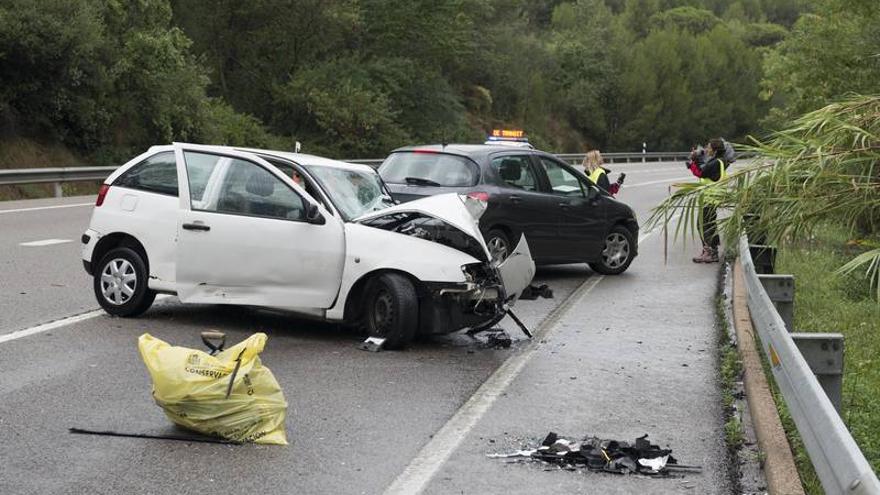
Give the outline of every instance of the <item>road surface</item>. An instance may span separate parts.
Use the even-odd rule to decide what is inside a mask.
[[[537,441],[551,430],[574,437],[588,434],[629,440],[648,432],[651,439],[671,448],[682,463],[703,465],[703,473],[686,475],[697,493],[729,493],[728,462],[723,437],[713,311],[717,266],[691,264],[692,246],[672,245],[668,265],[664,266],[662,235],[643,231],[640,254],[626,275],[600,278],[583,265],[541,267],[535,282],[551,285],[556,298],[519,302],[516,313],[539,334],[534,341],[521,340],[510,349],[485,349],[463,335],[425,340],[402,352],[367,353],[356,349],[359,337],[335,326],[297,320],[283,313],[244,308],[181,305],[173,297],[162,300],[140,319],[116,319],[99,312],[79,257],[79,236],[88,224],[92,197],[0,203],[0,436],[0,494],[85,493],[198,493],[245,490],[254,493],[535,493],[682,493],[682,480],[627,477],[590,473],[544,471],[540,465],[509,464],[486,456]],[[270,335],[263,361],[277,375],[290,405],[286,422],[291,446],[239,446],[73,435],[66,431],[71,427],[153,433],[175,432],[150,396],[150,380],[136,350],[136,338],[145,331],[178,345],[200,348],[199,331],[218,328],[233,343],[258,330]],[[642,222],[675,180],[687,178],[681,164],[647,163],[612,166],[628,175],[620,198],[635,208]],[[506,320],[511,336],[522,335]]]

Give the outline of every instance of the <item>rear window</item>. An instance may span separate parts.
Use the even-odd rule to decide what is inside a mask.
[[[172,152],[162,152],[147,159],[135,165],[125,172],[114,181],[113,185],[123,187],[172,196],[178,196],[177,168],[175,157]]]
[[[442,153],[398,152],[390,155],[380,167],[379,172],[384,181],[389,183],[449,187],[464,187],[476,185],[479,179],[479,174],[476,164],[464,157]]]

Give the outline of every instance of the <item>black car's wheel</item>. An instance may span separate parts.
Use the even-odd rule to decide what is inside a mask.
[[[610,230],[605,239],[599,261],[589,263],[589,266],[595,271],[602,274],[611,275],[616,275],[624,272],[630,265],[634,257],[635,249],[635,245],[633,237],[630,231],[625,226],[617,225]]]
[[[156,293],[147,287],[148,275],[145,263],[140,254],[129,248],[121,247],[110,250],[99,262],[93,276],[93,286],[96,298],[103,309],[108,313],[115,316],[128,317],[138,316],[146,311],[153,303]]]
[[[513,247],[509,238],[503,230],[499,229],[491,229],[486,237],[486,242],[493,260],[497,260],[504,261],[511,253]]]
[[[416,333],[418,326],[418,298],[415,288],[409,279],[400,274],[388,273],[379,276],[370,282],[366,291],[363,312],[364,326],[370,336],[385,339],[385,347],[392,349],[404,347],[412,340]]]

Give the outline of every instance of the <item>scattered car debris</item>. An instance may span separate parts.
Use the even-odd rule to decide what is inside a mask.
[[[373,352],[379,352],[383,350],[383,347],[387,339],[375,337],[368,337],[365,341],[358,345],[358,349]]]
[[[479,347],[487,349],[506,349],[511,347],[513,340],[506,330],[500,327],[493,327],[491,328],[481,328],[471,329],[466,332],[466,335],[474,339]]]
[[[680,465],[672,455],[671,449],[662,449],[648,441],[646,434],[632,442],[602,439],[595,437],[586,437],[578,442],[559,437],[556,433],[550,431],[539,447],[529,450],[521,450],[505,454],[488,454],[489,458],[521,458],[554,464],[563,469],[574,469],[584,467],[592,471],[600,471],[621,474],[638,474],[663,477],[669,476],[674,472],[700,472],[702,468],[698,466]]]
[[[259,356],[265,346],[267,336],[263,333],[256,333],[228,349],[221,350],[226,338],[218,333],[202,336],[214,355],[199,350],[173,346],[148,334],[143,334],[138,341],[138,349],[153,381],[153,398],[173,423],[196,432],[239,443],[250,442],[265,444],[287,445],[285,422],[287,404],[280,386],[271,371],[261,363]],[[220,345],[213,344],[213,340],[220,340]]]
[[[532,284],[525,288],[520,295],[519,299],[524,300],[535,300],[539,297],[548,298],[548,299],[553,298],[553,291],[545,284],[538,286]]]

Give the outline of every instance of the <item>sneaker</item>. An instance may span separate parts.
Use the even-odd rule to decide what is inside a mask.
[[[707,263],[711,262],[710,248],[704,246],[702,252],[697,256],[691,259],[695,263]]]
[[[715,263],[719,262],[719,259],[718,252],[717,248],[708,248],[708,261],[704,261],[707,263]]]

